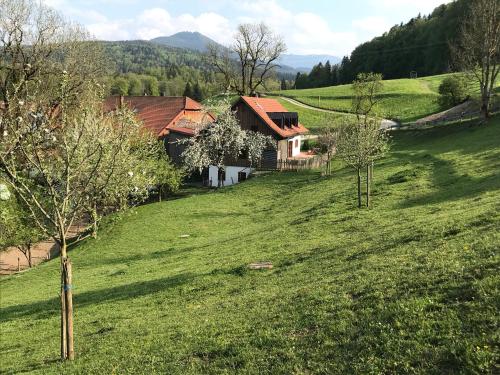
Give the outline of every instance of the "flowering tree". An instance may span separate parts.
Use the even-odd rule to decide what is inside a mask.
[[[271,137],[265,136],[260,133],[242,130],[239,122],[230,106],[227,102],[222,102],[217,105],[209,107],[205,110],[217,114],[217,119],[215,123],[208,122],[204,124],[203,128],[199,131],[194,136],[183,141],[187,146],[182,155],[184,163],[189,170],[196,170],[200,171],[211,166],[215,166],[218,171],[218,187],[222,186],[222,180],[223,168],[228,162],[235,161],[246,153],[251,164],[258,163],[261,159],[263,151],[269,147],[275,147],[275,143]]]
[[[141,131],[140,126],[131,110],[123,109],[107,114],[103,113],[102,102],[103,87],[99,83],[104,73],[105,60],[98,47],[79,27],[65,23],[55,12],[37,2],[29,0],[10,1],[0,0],[0,173],[9,185],[17,200],[29,212],[30,218],[44,236],[51,237],[59,244],[61,265],[61,358],[74,359],[73,330],[72,271],[67,251],[70,227],[76,222],[83,219],[98,206],[124,204],[131,199],[135,202],[143,200],[158,180],[151,168],[158,162],[159,143],[151,134]]]

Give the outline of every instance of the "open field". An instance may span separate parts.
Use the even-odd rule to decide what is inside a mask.
[[[293,112],[298,112],[299,116],[299,121],[313,134],[318,133],[320,129],[330,127],[336,127],[342,123],[342,119],[348,117],[353,117],[353,115],[347,114],[336,113],[320,112],[315,110],[302,107],[296,105],[285,100],[277,98],[278,100],[288,111]]]
[[[332,177],[322,177],[319,171],[262,174],[240,185],[215,191],[193,192],[179,199],[143,206],[123,214],[108,217],[98,240],[89,240],[71,251],[74,266],[75,326],[77,359],[71,364],[58,361],[59,335],[59,260],[53,260],[27,272],[0,280],[1,295],[0,328],[1,333],[0,364],[2,373],[165,374],[224,374],[241,373],[263,374],[496,373],[500,359],[499,309],[500,281],[500,118],[485,126],[462,124],[427,130],[394,132],[392,152],[375,166],[374,209],[356,209],[355,174],[336,163]],[[247,264],[257,261],[271,261],[275,268],[265,271],[248,270]]]
[[[434,113],[439,112],[442,108],[438,105],[437,100],[439,96],[438,92],[438,88],[441,82],[447,75],[447,74],[415,79],[400,79],[383,81],[383,90],[379,97],[380,101],[377,110],[378,114],[382,117],[403,122],[410,122]],[[310,105],[322,108],[347,112],[351,111],[352,97],[353,94],[351,85],[340,85],[331,87],[297,90],[289,90],[281,91],[281,95],[286,96]],[[274,94],[278,95],[280,93],[276,92]]]

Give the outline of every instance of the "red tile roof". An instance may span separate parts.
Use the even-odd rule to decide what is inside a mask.
[[[178,133],[187,135],[192,136],[195,134],[196,130],[191,128],[177,127],[169,129],[171,130],[169,131],[173,133]]]
[[[276,125],[267,114],[269,112],[289,112],[277,100],[269,98],[265,98],[242,96],[240,100],[247,104],[267,125],[279,135],[284,138],[292,137],[300,134],[307,133],[309,130],[299,123],[298,126],[286,127],[283,129]]]
[[[138,118],[142,121],[145,128],[150,130],[158,136],[166,135],[172,128],[176,127],[178,121],[182,120],[186,117],[195,123],[202,118],[202,108],[201,104],[187,97],[165,97],[143,96],[111,96],[106,99],[104,103],[105,111],[111,111],[120,107],[121,101],[131,109],[137,113]]]

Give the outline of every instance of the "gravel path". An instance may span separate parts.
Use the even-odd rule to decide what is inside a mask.
[[[24,254],[21,251],[14,247],[10,247],[0,252],[0,275],[9,275],[29,268],[28,261]],[[59,255],[59,245],[52,239],[42,241],[32,246],[32,264],[34,266]],[[80,224],[71,227],[69,231],[69,237],[75,237],[80,233],[86,229],[86,225]]]

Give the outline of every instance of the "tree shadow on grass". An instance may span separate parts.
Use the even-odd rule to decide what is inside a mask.
[[[437,158],[427,153],[426,158],[426,164],[432,167],[432,175],[431,180],[436,191],[406,200],[400,204],[400,208],[407,208],[422,205],[441,203],[454,200],[476,196],[484,192],[493,191],[500,189],[500,171],[492,168],[492,173],[484,177],[474,177],[470,176],[466,173],[462,174],[454,167],[452,162]]]
[[[132,299],[171,289],[187,283],[195,279],[195,274],[187,273],[174,276],[148,281],[142,281],[110,288],[97,290],[74,294],[74,304],[75,308],[79,308],[100,303],[114,302],[124,300]],[[53,298],[48,300],[27,304],[19,304],[0,309],[0,322],[5,322],[14,319],[29,317],[32,319],[42,319],[58,315],[60,307],[60,298]]]

